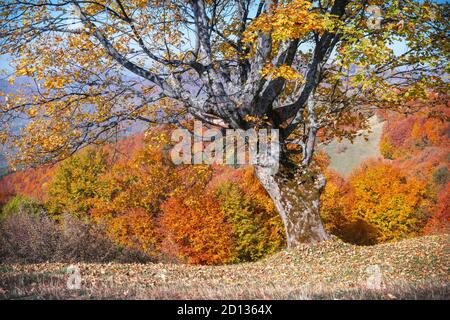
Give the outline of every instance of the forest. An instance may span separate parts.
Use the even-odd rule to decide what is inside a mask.
[[[3,204],[2,219],[15,219],[10,214],[24,210],[32,210],[37,214],[42,214],[59,223],[69,214],[92,226],[92,230],[111,240],[119,247],[137,251],[140,257],[155,261],[168,261],[195,264],[224,264],[255,261],[285,248],[285,237],[282,223],[270,198],[255,177],[250,166],[235,167],[199,165],[176,168],[164,154],[164,149],[169,143],[170,128],[154,127],[143,133],[124,138],[116,144],[102,147],[90,147],[55,165],[17,171],[2,178],[0,185],[0,198]],[[346,177],[328,168],[329,156],[323,152],[317,154],[317,158],[326,173],[327,184],[321,197],[321,216],[328,231],[346,242],[359,245],[371,245],[431,234],[448,233],[450,225],[449,194],[449,109],[447,97],[433,96],[440,104],[432,110],[440,110],[439,117],[433,115],[427,105],[419,105],[420,112],[410,115],[401,115],[391,112],[379,112],[378,116],[384,125],[379,146],[382,157],[365,160]],[[18,250],[15,235],[11,234],[12,238],[2,238],[2,243],[11,245],[8,252],[13,255],[24,250]],[[46,261],[49,257],[40,256],[31,261]]]

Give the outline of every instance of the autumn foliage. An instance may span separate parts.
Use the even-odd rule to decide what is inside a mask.
[[[232,250],[231,225],[226,221],[224,212],[220,209],[214,196],[210,194],[206,194],[200,199],[194,195],[184,196],[178,196],[170,199],[161,207],[164,213],[162,217],[162,225],[166,232],[168,237],[166,241],[172,245],[165,248],[175,248],[170,253],[190,263],[204,263],[202,264],[227,263],[232,262]]]
[[[256,178],[251,167],[233,168],[222,166],[174,166],[167,157],[170,127],[159,127],[142,135],[133,136],[119,141],[117,145],[85,149],[57,165],[24,170],[5,176],[0,183],[0,197],[5,202],[16,194],[37,199],[56,220],[64,213],[74,214],[88,222],[102,227],[106,236],[121,247],[138,250],[159,259],[197,264],[214,264],[235,263],[257,260],[280,249],[285,245],[284,228],[273,203]],[[321,198],[321,215],[327,230],[348,242],[366,245],[397,240],[428,233],[449,232],[449,193],[450,189],[448,165],[448,123],[431,115],[430,108],[424,107],[421,113],[407,116],[394,113],[381,114],[385,122],[380,148],[384,158],[366,161],[347,178],[327,169],[328,157],[320,152],[316,154],[316,162],[326,171],[328,183]],[[442,114],[446,114],[445,106],[438,106]],[[15,198],[5,208],[14,207]]]
[[[348,241],[361,244],[370,244],[395,240],[428,233],[448,232],[450,226],[449,193],[449,141],[448,102],[444,99],[440,100],[436,97],[429,102],[434,102],[433,106],[419,103],[415,106],[420,110],[412,115],[406,115],[392,112],[380,113],[385,123],[380,145],[380,151],[385,159],[372,159],[363,164],[346,179],[333,172],[327,171],[328,183],[322,198],[322,215],[328,230]]]
[[[167,157],[167,148],[171,131],[169,127],[159,127],[142,135],[131,137],[120,141],[116,146],[92,147],[83,150],[54,166],[43,187],[39,169],[20,171],[4,178],[1,186],[15,186],[4,194],[5,199],[17,194],[33,197],[22,184],[40,185],[35,191],[43,195],[37,199],[44,203],[45,208],[57,222],[63,214],[73,214],[85,221],[100,226],[105,235],[121,247],[140,251],[158,259],[184,262],[192,264],[222,264],[256,260],[276,251],[285,245],[283,225],[270,199],[253,174],[253,169],[249,167],[234,169],[230,167],[198,165],[174,166]],[[21,178],[25,172],[30,172],[29,180],[13,183]]]
[[[47,166],[49,165],[36,168],[30,168],[16,171],[1,178],[0,189],[0,204],[4,204],[12,197],[16,195],[22,195],[31,197],[40,201],[44,201],[47,195],[48,183],[52,178],[55,168],[54,166]]]

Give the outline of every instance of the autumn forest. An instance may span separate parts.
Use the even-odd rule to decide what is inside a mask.
[[[30,298],[46,299],[449,299],[450,189],[449,5],[440,1],[334,1],[200,0],[196,1],[122,0],[68,1],[0,0],[0,207],[0,299]],[[244,136],[242,142],[251,144],[249,133],[276,132],[277,158],[262,154],[263,144],[258,141],[254,163],[240,163],[235,155],[223,161],[179,164],[172,160],[178,141],[173,132],[184,132],[197,141],[194,120],[203,123],[201,134],[216,134],[215,138],[200,138],[200,146],[211,149],[216,158],[225,142],[221,135],[233,131]],[[205,158],[205,151],[194,150],[187,156]]]

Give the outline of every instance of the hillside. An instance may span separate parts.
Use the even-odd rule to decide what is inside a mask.
[[[399,242],[366,247],[349,245],[340,241],[335,238],[319,245],[301,247],[294,250],[285,250],[259,262],[222,266],[194,266],[167,264],[121,264],[117,263],[101,264],[78,264],[82,281],[81,290],[66,290],[67,275],[65,270],[69,264],[54,263],[23,265],[0,265],[0,297],[33,299],[46,298],[65,298],[82,299],[103,298],[196,299],[215,298],[238,299],[349,299],[372,298],[397,299],[433,298],[450,299],[450,276],[449,235],[416,238]],[[367,286],[377,284],[376,270],[381,272],[381,286],[371,290]],[[375,276],[374,281],[367,279]]]
[[[375,157],[380,157],[379,145],[383,129],[384,123],[375,116],[369,119],[371,133],[366,131],[360,133],[367,135],[367,142],[364,138],[364,135],[359,136],[354,139],[353,143],[348,140],[344,140],[340,142],[334,140],[326,145],[320,146],[320,149],[324,150],[330,157],[330,163],[329,168],[334,170],[344,176],[348,176],[352,170],[358,167],[364,160]]]

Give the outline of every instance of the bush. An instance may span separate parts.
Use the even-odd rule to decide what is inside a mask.
[[[360,219],[365,221],[374,227],[378,231],[377,242],[383,242],[397,240],[419,235],[423,227],[427,217],[425,213],[427,202],[427,191],[426,184],[415,177],[409,175],[390,164],[381,163],[367,164],[358,171],[354,172],[350,179],[350,183],[355,192],[354,203],[352,210],[352,221]]]
[[[1,243],[0,252],[2,262],[38,263],[40,262],[53,261],[58,248],[61,236],[59,228],[51,218],[42,211],[37,213],[25,211],[22,207],[18,211],[8,215],[1,221],[0,242]]]
[[[3,219],[12,214],[24,211],[30,214],[36,215],[40,213],[40,212],[44,210],[44,206],[42,204],[31,198],[26,197],[18,195],[8,201],[2,208],[0,218]]]
[[[100,262],[115,260],[117,253],[117,249],[109,239],[104,236],[102,231],[98,226],[87,223],[69,214],[65,214],[61,220],[60,232],[61,232],[59,245],[55,254],[55,259],[62,261],[71,261],[75,262],[79,261]]]
[[[161,206],[162,246],[163,252],[191,264],[222,264],[254,261],[277,251],[285,245],[284,226],[271,200],[255,176],[251,167],[246,169],[233,172],[235,180],[229,176],[230,171],[225,170],[211,182],[207,180],[202,183],[197,179],[197,185],[188,189],[184,192],[171,197]]]
[[[163,214],[161,220],[165,235],[168,243],[173,245],[169,248],[163,248],[164,253],[191,264],[220,264],[233,262],[233,244],[230,236],[232,229],[230,224],[226,222],[224,214],[220,208],[217,199],[211,194],[205,194],[200,197],[191,195],[172,197],[162,205]],[[167,249],[175,250],[172,252]]]
[[[327,172],[328,183],[321,197],[321,215],[328,230],[345,241],[362,245],[367,245],[404,239],[422,234],[424,226],[429,216],[430,204],[430,191],[426,182],[386,161],[368,160],[352,173],[348,180],[342,178],[337,173]],[[444,221],[445,217],[439,220]]]
[[[154,261],[154,258],[138,250],[125,248],[117,245],[111,240],[105,236],[105,233],[101,226],[82,221],[74,216],[67,214],[62,216],[59,224],[43,210],[36,212],[25,209],[22,205],[18,210],[6,215],[0,224],[0,258],[1,262],[24,263],[57,262],[107,262],[111,261],[132,262],[139,262]]]
[[[155,256],[159,254],[157,246],[158,244],[158,236],[156,233],[154,220],[150,214],[146,212],[141,208],[136,208],[126,213],[110,219],[107,223],[107,233],[111,239],[112,239],[119,245],[128,248],[143,252],[150,255]]]

